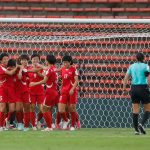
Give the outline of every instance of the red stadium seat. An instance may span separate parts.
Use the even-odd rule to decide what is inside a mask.
[[[88,3],[94,3],[94,0],[81,0],[81,2]]]
[[[69,12],[70,10],[70,8],[57,8],[57,11],[64,12]]]
[[[42,11],[44,9],[41,7],[31,7],[30,10],[33,11]]]
[[[113,3],[121,3],[122,0],[108,0],[108,2]]]
[[[130,12],[138,12],[138,8],[125,8],[125,11]]]
[[[30,9],[30,7],[22,7],[18,6],[16,9],[20,11],[29,11]]]
[[[98,8],[98,11],[103,12],[111,12],[111,8]]]
[[[137,3],[141,2],[139,3],[145,3],[150,2],[149,0],[136,0]]]
[[[109,1],[107,0],[95,0],[96,3],[107,3]]]
[[[80,0],[68,0],[68,3],[80,3],[82,1]]]
[[[97,12],[98,8],[85,8],[84,11],[87,12]]]
[[[125,8],[112,8],[112,12],[124,12],[125,10]]]
[[[5,6],[2,8],[5,12],[6,11],[16,10],[16,7],[12,6]]]
[[[133,3],[137,0],[122,0],[122,2],[129,3]]]
[[[150,12],[150,8],[139,8],[139,12]]]

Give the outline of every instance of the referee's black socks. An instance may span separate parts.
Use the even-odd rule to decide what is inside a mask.
[[[139,132],[138,127],[138,118],[139,114],[135,113],[133,113],[133,125],[135,129],[135,131]]]
[[[141,125],[144,126],[144,125],[147,121],[150,115],[150,112],[149,111],[145,111],[145,113],[144,113]]]

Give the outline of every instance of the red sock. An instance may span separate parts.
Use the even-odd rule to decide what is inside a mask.
[[[75,126],[76,118],[76,112],[71,112],[71,126],[74,127]]]
[[[66,112],[66,116],[69,120],[70,118],[70,113],[68,112]]]
[[[30,121],[33,127],[35,127],[35,122],[36,116],[35,112],[30,112]]]
[[[77,112],[76,113],[76,122],[80,121],[79,120],[79,116]]]
[[[40,111],[38,114],[38,118],[37,121],[40,121],[42,119],[43,115],[42,111],[41,113]]]
[[[48,128],[51,128],[52,122],[52,116],[51,112],[47,112],[43,113],[43,116]]]
[[[23,123],[23,112],[16,112],[16,118],[18,123]]]
[[[66,112],[62,112],[64,113],[60,113],[62,119],[66,122],[68,121],[66,114]]]
[[[8,112],[7,121],[10,121],[11,117],[13,113],[14,112]]]
[[[61,118],[61,116],[59,112],[57,112],[56,119],[56,124],[60,124]]]
[[[24,115],[24,127],[27,128],[29,127],[30,119],[30,112],[25,112]]]
[[[0,112],[0,127],[3,127],[4,125],[4,121],[5,123],[4,119],[4,115],[5,117],[4,112]]]

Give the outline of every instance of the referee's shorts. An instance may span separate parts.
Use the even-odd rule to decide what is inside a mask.
[[[132,101],[132,103],[136,103],[141,104],[139,103],[146,104],[150,103],[150,93],[148,85],[132,85],[131,88],[131,92],[130,93]]]

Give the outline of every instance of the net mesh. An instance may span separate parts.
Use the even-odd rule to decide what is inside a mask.
[[[150,52],[150,23],[76,23],[40,23],[8,22],[0,22],[0,42],[1,52],[7,52],[14,58],[18,58],[19,55],[25,53],[31,55],[36,51],[41,55],[42,61],[44,64],[46,54],[53,53],[58,59],[57,67],[61,67],[61,59],[65,54],[69,54],[73,57],[75,65],[77,66],[79,73],[79,97],[78,109],[82,125],[82,127],[131,127],[132,122],[131,115],[131,103],[129,95],[122,95],[122,79],[123,79],[128,66],[135,61],[135,54],[138,52],[143,52],[146,57],[146,61],[149,59],[148,56]],[[127,86],[129,92],[130,85]]]

